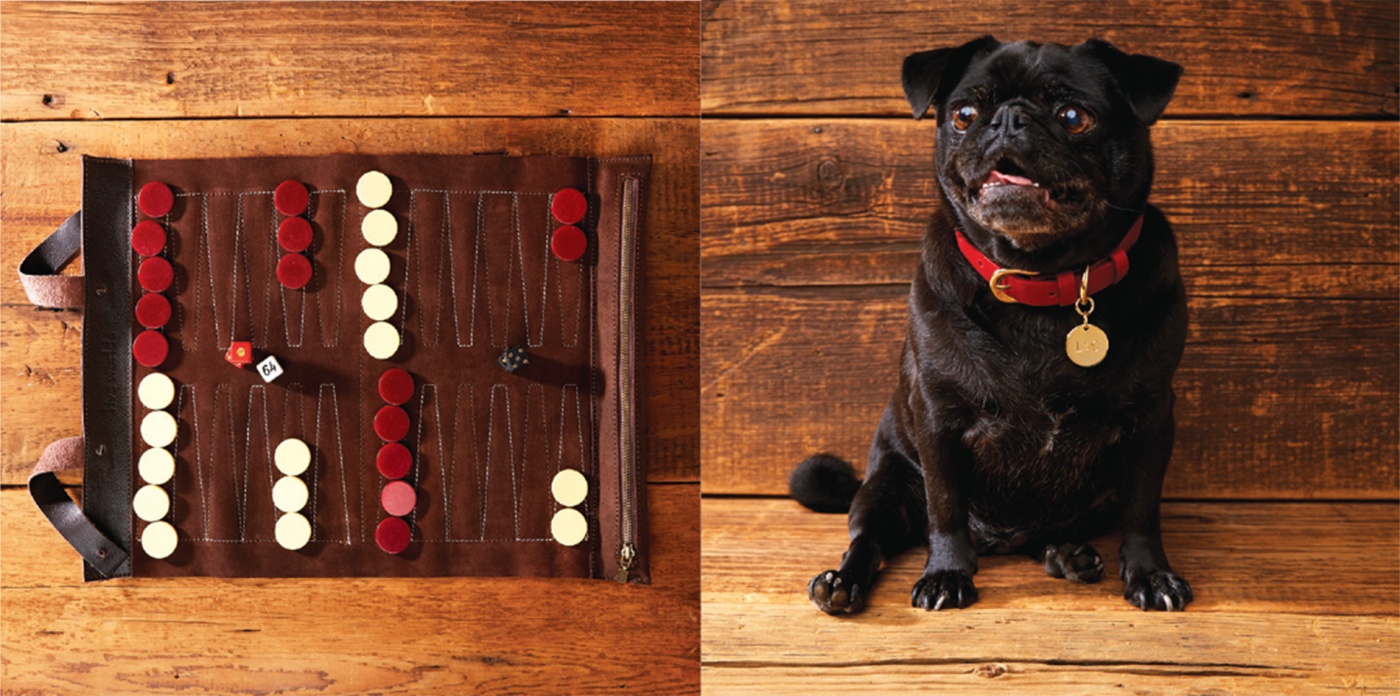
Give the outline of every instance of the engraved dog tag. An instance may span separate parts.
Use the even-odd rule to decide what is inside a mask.
[[[1066,337],[1066,352],[1071,361],[1082,367],[1091,367],[1100,363],[1105,357],[1109,346],[1108,337],[1102,330],[1088,323],[1074,327]]]

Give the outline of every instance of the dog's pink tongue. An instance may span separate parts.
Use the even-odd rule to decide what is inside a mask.
[[[1034,185],[1032,181],[1025,177],[1014,175],[1004,174],[998,171],[993,171],[988,178],[988,183],[1008,184],[1020,186],[1029,186]]]

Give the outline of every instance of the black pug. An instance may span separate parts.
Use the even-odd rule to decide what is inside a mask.
[[[932,105],[937,119],[935,167],[942,199],[924,238],[921,262],[912,283],[900,379],[875,433],[863,484],[847,462],[820,454],[800,464],[790,479],[792,496],[815,511],[849,511],[850,544],[838,569],[817,574],[807,589],[816,606],[833,615],[860,611],[883,561],[919,543],[928,544],[929,559],[912,593],[912,605],[930,610],[970,606],[978,597],[973,581],[979,553],[1030,553],[1053,576],[1080,582],[1097,582],[1104,568],[1099,554],[1085,542],[1118,522],[1122,532],[1120,571],[1126,600],[1145,610],[1183,610],[1193,591],[1168,563],[1160,539],[1159,498],[1174,439],[1172,377],[1182,354],[1187,328],[1187,307],[1172,230],[1162,214],[1147,203],[1154,166],[1148,131],[1173,95],[1182,67],[1154,57],[1127,54],[1097,39],[1073,47],[1029,42],[1002,43],[985,36],[958,47],[915,53],[903,63],[903,86],[916,120]]]

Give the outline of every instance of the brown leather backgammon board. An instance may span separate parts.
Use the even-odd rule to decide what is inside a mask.
[[[84,159],[83,210],[27,258],[20,272],[37,303],[83,307],[83,437],[52,446],[30,484],[36,503],[85,558],[88,579],[124,576],[552,576],[648,582],[643,463],[638,461],[636,246],[646,227],[649,157],[338,155],[321,157],[175,160]],[[64,493],[51,471],[79,466],[85,474],[81,510]],[[81,246],[82,277],[54,274]]]

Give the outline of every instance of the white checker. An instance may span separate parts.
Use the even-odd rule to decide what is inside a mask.
[[[388,176],[381,172],[372,170],[363,174],[357,182],[356,191],[357,197],[362,204],[370,208],[380,208],[390,200],[393,192],[393,185]]]
[[[392,325],[381,321],[370,325],[367,329],[364,336],[364,347],[370,356],[379,360],[386,360],[394,355],[400,344],[400,338],[398,332]]]
[[[311,462],[311,453],[309,448],[302,440],[295,438],[286,438],[275,448],[273,457],[276,468],[285,475],[292,476],[299,476],[307,470]]]
[[[362,235],[368,243],[376,247],[382,247],[391,243],[396,237],[398,230],[398,221],[392,213],[383,209],[375,209],[366,214],[362,221],[361,227]]]
[[[150,557],[154,559],[163,559],[169,557],[175,550],[178,544],[178,535],[175,529],[169,522],[159,521],[147,525],[142,534],[141,541],[143,551]]]
[[[169,496],[164,489],[156,485],[146,485],[138,489],[133,498],[133,510],[138,518],[144,521],[153,522],[160,520],[168,514],[170,507],[170,501]]]
[[[163,448],[152,448],[143,452],[138,462],[138,471],[140,476],[145,483],[157,485],[162,485],[169,481],[173,476],[175,468],[175,461],[171,452]]]
[[[167,375],[160,373],[151,373],[142,379],[138,387],[138,398],[142,405],[148,409],[159,410],[168,407],[173,401],[175,390],[173,382]]]
[[[306,546],[311,537],[312,531],[311,525],[307,518],[296,512],[291,512],[284,515],[277,521],[275,529],[275,536],[278,544],[289,550],[298,550]]]
[[[387,285],[378,284],[367,287],[362,297],[362,308],[367,317],[375,321],[384,321],[394,314],[398,307],[398,300],[396,292]]]
[[[551,486],[552,494],[558,503],[566,507],[574,507],[584,501],[588,492],[588,482],[582,473],[574,469],[562,469],[553,479]]]
[[[360,281],[367,285],[373,285],[381,283],[388,277],[390,270],[390,259],[382,250],[375,248],[368,248],[359,253],[355,261],[355,272]]]
[[[565,508],[558,511],[554,516],[551,523],[551,531],[555,540],[562,545],[572,547],[583,541],[587,533],[587,522],[583,515],[574,508]]]
[[[149,446],[158,448],[165,447],[174,442],[178,428],[175,418],[165,411],[152,411],[143,418],[140,427],[142,440]]]
[[[305,483],[300,479],[294,476],[284,476],[275,483],[271,493],[275,507],[282,512],[297,512],[305,507],[309,499],[309,492]]]

